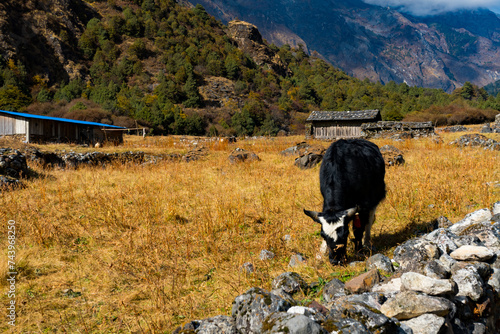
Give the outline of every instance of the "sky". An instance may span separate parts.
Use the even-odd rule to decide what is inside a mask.
[[[423,16],[439,14],[460,9],[468,9],[487,8],[497,13],[500,13],[500,0],[362,0],[366,3],[386,7],[401,7],[400,11],[406,12],[418,16]]]

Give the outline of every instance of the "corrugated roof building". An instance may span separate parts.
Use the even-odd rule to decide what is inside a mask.
[[[107,124],[54,117],[7,111],[0,110],[0,136],[12,136],[19,137],[28,142],[67,142],[93,144],[106,142],[123,143],[123,132],[126,128]]]
[[[361,128],[361,124],[381,121],[381,116],[379,110],[361,110],[359,111],[312,111],[306,122],[306,138],[327,139],[352,138],[361,137],[362,133]]]

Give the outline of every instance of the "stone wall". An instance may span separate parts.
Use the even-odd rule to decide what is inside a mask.
[[[371,138],[392,137],[399,134],[402,138],[412,138],[433,136],[436,135],[432,122],[404,122],[384,121],[380,121],[375,123],[366,123],[362,124],[361,128],[364,134],[367,138]]]
[[[429,224],[432,232],[406,241],[395,249],[393,260],[381,254],[376,254],[367,259],[365,273],[346,282],[334,279],[321,286],[320,282],[307,283],[296,272],[286,272],[273,279],[271,292],[255,286],[233,300],[231,316],[222,315],[201,320],[191,321],[176,329],[173,333],[232,333],[236,334],[285,333],[323,334],[332,333],[422,333],[430,334],[455,333],[494,334],[500,327],[500,202],[496,202],[491,209],[485,208],[471,213],[454,225],[443,216]],[[318,290],[323,292],[321,301],[303,302],[305,294]],[[250,276],[253,271],[253,265],[246,264],[245,270]]]

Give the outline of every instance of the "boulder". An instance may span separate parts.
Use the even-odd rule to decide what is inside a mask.
[[[411,328],[414,334],[438,334],[444,332],[445,318],[438,316],[434,314],[424,314],[418,317],[408,320],[400,322]]]
[[[387,273],[391,273],[394,272],[394,269],[391,261],[390,258],[382,254],[376,254],[367,259],[366,264],[366,269],[369,270],[374,269],[378,269],[382,271]]]
[[[240,148],[236,148],[229,156],[228,158],[231,163],[245,162],[248,161],[260,161],[260,158],[253,152],[245,150]]]
[[[261,334],[272,333],[306,334],[328,334],[329,332],[316,322],[309,317],[304,315],[284,312],[277,312],[269,315],[264,319]]]
[[[380,309],[382,313],[391,318],[393,317],[399,320],[405,320],[415,318],[424,314],[434,314],[442,317],[446,317],[450,313],[454,312],[455,307],[453,303],[447,299],[440,297],[433,297],[412,291],[406,291],[398,294],[384,303]]]
[[[275,278],[272,282],[272,289],[281,289],[287,293],[292,295],[300,291],[302,291],[306,293],[309,287],[307,283],[304,281],[300,275],[294,272],[288,272],[281,274]]]
[[[198,320],[192,321],[188,323],[183,326],[176,329],[172,334],[186,334],[195,332],[201,334],[238,334],[234,319],[232,317],[221,315],[213,317],[202,320]]]
[[[234,300],[232,310],[232,316],[235,320],[237,330],[242,334],[262,333],[264,319],[271,314],[277,312],[286,312],[291,307],[290,303],[280,297],[259,288],[252,288],[245,293],[239,296]]]
[[[402,165],[406,162],[405,161],[403,157],[403,153],[397,148],[391,145],[387,145],[380,147],[380,151],[384,159],[386,166],[393,166]]]
[[[344,296],[348,293],[347,292],[345,288],[345,284],[341,281],[337,279],[333,279],[327,283],[323,289],[323,293],[322,295],[324,299],[327,303],[334,301],[334,300],[339,297]]]
[[[353,278],[351,280],[347,281],[344,288],[352,293],[359,293],[368,292],[376,284],[380,282],[380,275],[377,269],[373,269],[363,274]]]
[[[428,295],[434,296],[443,295],[456,294],[457,289],[456,285],[452,280],[442,279],[437,279],[431,278],[421,274],[412,272],[408,272],[401,275],[402,291],[406,290],[418,292],[422,292]]]

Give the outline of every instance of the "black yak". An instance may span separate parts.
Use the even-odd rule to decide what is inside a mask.
[[[354,221],[353,226],[356,252],[364,246],[369,246],[370,240],[371,227],[374,221],[376,207],[385,197],[386,193],[384,177],[385,177],[385,163],[379,149],[375,144],[363,139],[349,139],[335,141],[325,153],[320,170],[320,188],[324,200],[322,213],[305,210],[303,212],[321,225],[321,235],[325,240],[329,250],[329,260],[334,266],[345,258],[350,221]],[[361,242],[364,234],[364,243]]]

